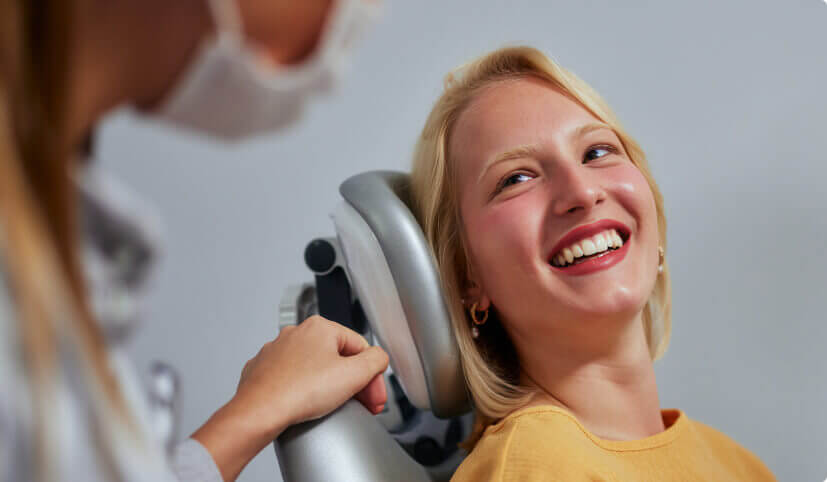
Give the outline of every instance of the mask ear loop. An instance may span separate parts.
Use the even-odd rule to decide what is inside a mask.
[[[243,39],[243,24],[240,9],[236,0],[208,0],[208,6],[216,28],[216,32],[218,36],[229,34],[239,39]]]

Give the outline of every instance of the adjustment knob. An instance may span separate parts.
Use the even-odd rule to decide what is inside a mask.
[[[314,272],[319,274],[327,272],[334,266],[336,259],[336,252],[334,247],[328,240],[322,239],[315,239],[308,244],[305,250],[304,258],[308,268]]]

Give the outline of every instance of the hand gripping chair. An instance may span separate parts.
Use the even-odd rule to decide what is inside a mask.
[[[316,313],[356,330],[380,345],[390,354],[391,366],[384,376],[388,390],[388,402],[383,413],[373,417],[359,402],[351,400],[328,416],[288,428],[274,443],[284,480],[288,482],[328,481],[333,482],[408,481],[412,482],[448,480],[465,455],[456,445],[470,430],[470,407],[461,369],[459,356],[435,263],[420,227],[409,209],[408,175],[399,172],[375,171],[352,176],[341,185],[340,192],[344,200],[332,214],[337,237],[312,240],[305,252],[305,261],[315,275],[315,283],[292,287],[287,290],[280,307],[280,325],[295,324]]]

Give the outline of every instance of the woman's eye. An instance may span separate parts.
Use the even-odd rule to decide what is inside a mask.
[[[505,178],[501,183],[498,190],[501,190],[515,184],[517,184],[531,179],[530,175],[523,173],[515,173]]]
[[[587,151],[585,155],[585,160],[591,161],[605,156],[616,151],[610,146],[594,146]]]

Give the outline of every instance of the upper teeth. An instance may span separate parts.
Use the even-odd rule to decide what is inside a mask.
[[[575,259],[580,257],[587,256],[606,251],[610,248],[619,248],[623,246],[623,240],[615,229],[611,229],[580,240],[564,248],[553,257],[551,263],[555,266],[562,267],[568,264],[572,264]]]

